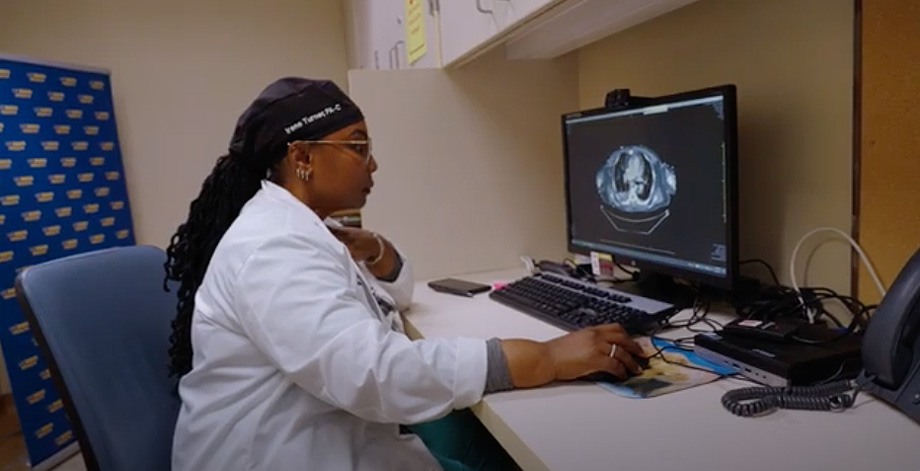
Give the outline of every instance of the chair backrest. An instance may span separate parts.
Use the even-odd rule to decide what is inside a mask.
[[[176,287],[167,292],[163,288],[165,252],[147,245],[107,249],[59,259],[27,268],[17,277],[16,285],[19,301],[49,364],[50,371],[74,427],[88,470],[115,471],[170,470],[172,438],[180,402],[175,390],[177,380],[168,376],[168,351],[171,323],[176,307]]]

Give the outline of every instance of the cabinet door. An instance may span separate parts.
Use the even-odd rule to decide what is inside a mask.
[[[382,62],[385,55],[385,65],[380,69],[438,68],[440,64],[438,45],[438,29],[437,12],[433,7],[431,0],[374,0],[387,5],[383,39],[379,46]],[[411,44],[408,34],[410,19],[407,12],[411,9],[421,16],[414,19],[421,22],[420,33],[423,32],[423,42]],[[409,56],[410,47],[420,48],[424,47],[416,61],[410,63]]]
[[[440,0],[440,26],[442,57],[443,64],[448,65],[485,44],[496,36],[500,32],[499,19],[503,16],[507,16],[510,2],[506,0]]]
[[[411,9],[410,4],[414,4],[421,13],[422,17],[418,19],[424,32],[424,43],[411,44],[409,29],[414,25],[409,24],[414,20],[404,11],[402,41],[398,46],[399,58],[399,68],[411,68],[416,69],[439,68],[441,64],[439,45],[439,15],[435,5],[438,0],[398,0],[403,4],[404,10]],[[417,61],[410,63],[409,56],[411,47],[419,48]]]
[[[399,0],[348,0],[345,6],[347,38],[348,42],[349,66],[354,69],[385,69],[394,68],[395,59],[391,50],[398,37],[401,21],[401,14],[393,5],[401,4]]]
[[[353,69],[372,69],[376,70],[418,68],[436,68],[440,66],[437,12],[432,6],[432,0],[413,0],[421,9],[423,23],[425,52],[415,62],[410,64],[409,59],[407,28],[407,0],[348,0],[346,7],[349,66]]]
[[[403,65],[400,56],[400,51],[405,50],[404,0],[369,0],[373,2],[372,8],[373,22],[373,45],[375,61],[375,69],[397,69]]]
[[[368,4],[367,9],[369,13],[368,34],[370,40],[371,60],[368,69],[390,69],[397,68],[397,59],[394,52],[395,46],[399,39],[402,28],[402,17],[401,0],[365,0]]]

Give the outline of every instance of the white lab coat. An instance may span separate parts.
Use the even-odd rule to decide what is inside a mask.
[[[480,400],[485,386],[487,357],[484,339],[440,339],[410,340],[381,313],[365,285],[369,284],[403,308],[411,302],[412,280],[406,265],[395,283],[381,283],[352,260],[347,249],[329,231],[323,221],[282,187],[266,181],[219,243],[197,294],[192,326],[193,368],[179,383],[182,405],[174,434],[173,469],[177,471],[414,470],[441,469],[418,438],[399,434],[398,424],[420,423],[442,417],[452,410],[469,407]]]

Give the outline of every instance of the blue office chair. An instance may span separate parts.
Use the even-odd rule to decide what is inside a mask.
[[[163,291],[165,252],[151,246],[132,246],[102,250],[50,261],[26,269],[15,279],[18,298],[46,360],[78,439],[88,471],[162,471],[170,469],[173,430],[181,401],[175,393],[176,379],[168,376],[168,352],[171,323],[176,307],[176,290]]]

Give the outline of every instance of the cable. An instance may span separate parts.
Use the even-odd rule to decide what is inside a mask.
[[[666,363],[700,371],[716,375],[720,377],[732,376],[736,373],[725,375],[705,368],[670,360],[663,353],[669,350],[676,350],[684,352],[693,352],[692,348],[680,346],[677,340],[667,339],[655,336],[650,336],[654,340],[669,342],[675,342],[675,345],[666,345],[662,347],[657,347],[657,350],[652,354],[644,358],[648,361],[657,356]]]
[[[807,289],[810,298],[819,303],[815,319],[825,316],[842,329],[838,335],[823,339],[810,339],[793,335],[792,339],[798,342],[813,345],[824,344],[839,340],[854,333],[865,326],[868,320],[864,320],[872,310],[876,309],[876,305],[865,305],[853,297],[840,295],[832,290],[824,288]],[[829,299],[839,302],[851,313],[852,317],[849,324],[844,328],[841,322],[824,307],[823,301]],[[808,303],[804,302],[795,308],[796,312],[806,307]]]
[[[634,273],[627,271],[626,273],[630,275],[630,278],[617,278],[616,276],[608,277],[594,274],[594,273],[570,258],[565,258],[562,262],[563,265],[569,266],[572,270],[571,274],[575,277],[592,283],[609,283],[613,285],[633,281],[635,281],[635,277]]]
[[[796,280],[795,269],[795,263],[798,252],[805,241],[815,234],[822,232],[832,232],[846,239],[856,251],[865,265],[869,274],[877,288],[881,296],[885,297],[886,291],[875,270],[862,248],[851,236],[836,228],[830,227],[819,227],[807,233],[797,242],[791,255],[789,268],[790,280],[792,287],[796,292],[800,292],[799,286]],[[810,310],[807,311],[810,323],[814,323],[815,314]]]
[[[841,364],[834,374],[823,380],[814,384],[817,386],[824,385],[829,383],[835,380],[843,374],[845,370],[847,365],[853,363],[857,363],[861,361],[861,358],[857,357],[852,357],[840,363]]]
[[[608,277],[594,274],[586,269],[570,258],[563,259],[563,264],[567,264],[575,271],[575,275],[580,277],[583,279],[596,283],[604,283],[617,284],[635,281],[635,273],[627,270],[617,263],[614,263],[630,276],[630,278],[618,278],[615,276]]]
[[[527,256],[521,256],[520,259],[524,265],[528,273],[532,274],[536,272],[536,265],[533,259]]]
[[[738,315],[746,319],[754,319],[766,321],[778,321],[786,319],[801,319],[813,323],[825,317],[842,332],[830,338],[815,339],[799,336],[792,338],[804,344],[822,344],[838,340],[848,335],[858,334],[866,327],[868,320],[867,315],[876,307],[865,305],[854,297],[842,295],[828,288],[816,287],[800,287],[797,291],[783,286],[761,286],[744,297],[733,300],[733,304]],[[853,318],[846,324],[828,309],[827,302],[839,303]],[[776,273],[770,264],[760,259],[750,259],[742,263],[759,263],[772,273]]]
[[[788,288],[780,286],[776,287],[771,287],[760,288],[756,293],[752,293],[750,299],[735,299],[733,303],[737,314],[746,319],[772,320],[789,315],[796,315],[795,310],[804,303],[798,294]]]
[[[852,407],[864,385],[873,380],[874,376],[869,376],[864,383],[848,380],[842,380],[813,386],[799,387],[754,387],[737,389],[724,394],[721,400],[723,406],[734,415],[742,417],[750,417],[763,415],[778,409],[791,409],[821,411],[833,411],[838,412]],[[846,394],[852,390],[852,395]]]
[[[668,328],[685,328],[689,331],[695,333],[700,333],[721,330],[724,326],[720,323],[714,320],[707,318],[711,308],[711,301],[698,294],[693,303],[691,317],[685,321],[679,321],[675,322],[668,320],[661,325],[655,332],[656,333]],[[702,330],[694,328],[695,324],[705,323],[711,330]]]
[[[748,259],[748,260],[739,261],[739,265],[754,264],[759,264],[765,267],[768,271],[775,286],[781,286],[781,284],[776,273],[773,268],[769,263],[762,259]]]
[[[721,400],[723,406],[734,415],[742,417],[750,417],[764,414],[780,408],[785,409],[813,410],[818,411],[839,411],[851,407],[855,399],[855,394],[852,396],[845,394],[854,388],[848,379],[823,385],[811,387],[754,387],[738,389],[725,393]]]
[[[867,324],[867,316],[876,306],[868,306],[863,304],[854,297],[840,295],[832,290],[824,288],[802,288],[801,294],[793,294],[790,289],[778,297],[755,302],[747,306],[736,306],[737,312],[743,317],[749,319],[755,318],[767,322],[776,322],[791,319],[803,319],[802,323],[809,321],[809,312],[815,321],[826,318],[840,330],[837,334],[815,339],[795,334],[790,338],[800,343],[813,345],[824,344],[836,341],[850,335],[859,335]],[[827,309],[826,303],[829,301],[840,303],[852,316],[846,325]]]
[[[624,272],[634,278],[638,274],[637,270],[629,268],[618,262],[614,261],[614,265]]]
[[[663,353],[669,350],[677,350],[685,352],[693,352],[693,344],[694,336],[675,339],[668,339],[655,335],[665,329],[685,328],[689,331],[696,333],[720,330],[723,326],[719,323],[706,317],[709,313],[711,306],[710,301],[698,295],[694,302],[691,317],[685,321],[673,322],[667,321],[649,334],[649,338],[653,341],[665,342],[674,344],[660,347],[653,353],[645,358],[649,360],[657,356],[667,363],[713,374],[719,375],[720,377],[731,376],[718,373],[709,369],[669,360]],[[705,330],[696,329],[692,327],[703,322],[713,330]]]

